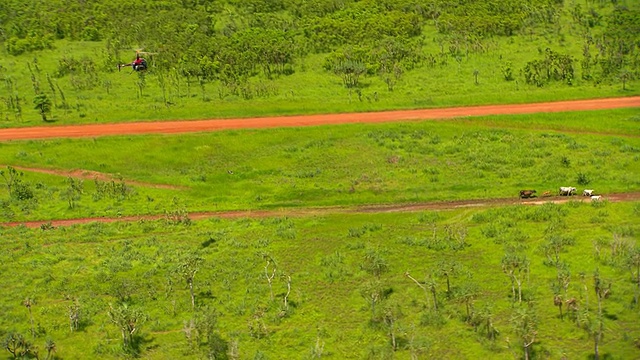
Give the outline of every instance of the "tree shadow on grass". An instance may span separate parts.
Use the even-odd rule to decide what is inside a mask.
[[[135,358],[139,358],[145,350],[151,350],[157,348],[158,344],[151,345],[155,340],[153,337],[142,334],[133,336],[129,344],[128,348],[124,349],[125,353],[130,356]]]

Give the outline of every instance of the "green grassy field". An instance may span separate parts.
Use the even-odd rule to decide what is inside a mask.
[[[634,359],[640,337],[640,317],[637,309],[638,287],[631,281],[637,270],[627,262],[639,237],[640,203],[576,203],[562,205],[524,206],[432,212],[225,220],[213,219],[193,222],[190,226],[166,224],[162,221],[104,224],[96,223],[48,230],[19,228],[1,229],[0,260],[4,294],[1,298],[0,336],[15,330],[43,351],[46,339],[54,339],[60,359],[129,357],[122,351],[120,331],[107,315],[110,307],[118,308],[123,303],[142,312],[133,341],[141,359],[203,358],[213,352],[234,349],[240,358],[330,358],[339,359],[380,358],[416,358],[469,359],[484,357],[508,360],[523,354],[514,316],[529,306],[534,310],[537,335],[531,349],[536,358],[588,358],[594,341],[565,307],[563,320],[553,302],[558,267],[570,270],[570,281],[563,299],[575,298],[582,315],[596,316],[595,270],[604,283],[612,282],[610,296],[602,300],[604,335],[600,350],[601,356],[617,359]],[[515,248],[530,261],[529,271],[521,274],[524,303],[513,298],[509,279],[502,270],[501,261],[508,248]],[[202,259],[194,280],[196,312],[192,311],[188,286],[178,271],[186,254],[195,254]],[[491,341],[482,325],[466,319],[466,298],[474,314],[489,314],[499,334]],[[403,274],[407,271],[421,282],[432,273],[438,305],[435,311],[432,299]],[[559,255],[557,267],[545,247],[556,236],[568,240]],[[446,278],[437,274],[447,262],[454,262],[456,271],[450,272],[451,291],[447,293]],[[71,331],[69,312],[76,305],[80,314],[78,328]],[[373,310],[367,294],[376,286],[383,291]],[[29,310],[22,303],[29,297],[35,337],[31,333]],[[288,307],[283,306],[287,288],[286,275],[291,277]],[[191,343],[184,335],[194,318]],[[394,332],[398,349],[392,350],[390,331]],[[267,277],[274,274],[271,300]],[[369,265],[378,263],[379,279]]]
[[[560,185],[594,189],[599,194],[640,192],[640,110],[635,109],[466,118],[448,120],[231,131],[177,135],[146,135],[0,142],[0,222],[156,215],[161,219],[34,228],[0,226],[0,358],[81,359],[522,359],[528,342],[530,359],[593,359],[595,340],[602,359],[637,359],[640,352],[640,202],[573,201],[563,204],[496,206],[427,212],[353,214],[348,212],[254,218],[193,220],[187,214],[202,211],[281,209],[288,213],[322,207],[506,198],[516,199],[521,188],[556,193]],[[455,2],[393,1],[174,1],[126,4],[109,0],[76,3],[9,1],[0,5],[0,128],[182,119],[231,118],[294,114],[335,113],[631,96],[640,94],[636,46],[638,2],[621,0],[613,4],[583,0],[561,3],[533,0],[523,9],[518,2]],[[316,36],[344,36],[344,18],[355,31],[321,51],[296,54],[287,71],[268,78],[258,64],[229,86],[225,64],[240,73],[243,63],[218,63],[236,52],[252,55],[236,43],[261,34],[243,31],[266,19],[290,27],[308,47]],[[380,65],[378,56],[390,39],[402,52],[419,45],[420,62],[409,66],[401,60],[392,92],[377,69],[362,76],[358,85],[347,89],[341,77],[324,68],[331,53],[368,52],[367,66]],[[574,76],[539,87],[525,82],[525,66],[534,60],[545,60],[546,49],[571,57]],[[419,34],[373,38],[356,30],[382,27],[397,20],[420,22]],[[130,61],[139,46],[156,52],[146,73],[117,72],[116,62]],[[52,48],[9,56],[10,47],[43,38],[55,36]],[[436,25],[466,17],[470,24],[495,26],[483,35],[468,27],[444,29]],[[47,122],[42,120],[33,100],[44,93],[53,103]],[[72,171],[98,172],[115,181],[82,180],[64,175]],[[518,16],[512,37],[491,33]],[[58,175],[27,170],[11,173],[11,167],[53,170]],[[330,24],[307,31],[297,26],[304,24]],[[201,73],[208,67],[218,67],[205,79]],[[186,58],[176,58],[175,49],[184,49]],[[348,36],[365,36],[360,45]],[[100,41],[76,41],[89,36]],[[46,13],[46,7],[65,9]]]
[[[4,221],[161,213],[181,208],[191,211],[203,211],[421,202],[428,201],[515,197],[520,189],[531,188],[555,193],[561,185],[595,189],[600,194],[640,190],[640,142],[636,109],[579,113],[505,116],[373,125],[357,124],[322,127],[231,131],[173,136],[155,135],[11,142],[0,144],[0,164],[65,171],[77,169],[101,172],[132,181],[178,186],[178,189],[157,189],[140,186],[130,186],[136,191],[126,196],[97,196],[94,181],[84,180],[84,190],[71,210],[68,205],[66,176],[47,175],[26,171],[22,179],[29,184],[37,201],[4,201]]]

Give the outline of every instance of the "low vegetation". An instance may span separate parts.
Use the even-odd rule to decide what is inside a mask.
[[[0,320],[0,335],[10,351],[45,356],[52,343],[59,358],[92,357],[109,358],[132,357],[162,359],[190,357],[241,358],[439,358],[452,359],[485,357],[510,359],[524,357],[525,352],[536,358],[586,358],[597,342],[600,358],[632,358],[638,351],[640,333],[638,268],[640,203],[571,203],[563,205],[515,206],[473,210],[387,214],[348,215],[226,220],[217,218],[171,224],[161,220],[29,229],[22,227],[1,229],[0,264],[5,292],[0,301],[4,313]]]

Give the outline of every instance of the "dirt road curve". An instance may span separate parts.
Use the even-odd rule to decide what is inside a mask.
[[[369,205],[350,207],[334,207],[300,208],[273,210],[256,210],[211,212],[189,213],[190,220],[200,220],[210,218],[223,218],[227,219],[242,218],[254,218],[277,217],[285,216],[290,217],[317,216],[336,214],[379,213],[404,212],[413,212],[429,210],[447,210],[473,207],[478,208],[519,204],[528,205],[541,205],[548,202],[557,203],[565,203],[569,201],[578,201],[589,202],[591,198],[585,198],[581,196],[565,197],[554,196],[554,197],[527,199],[510,198],[494,199],[483,199],[404,204]],[[55,227],[95,222],[108,223],[122,221],[129,222],[145,220],[150,221],[164,219],[164,215],[145,215],[143,216],[127,216],[115,218],[106,218],[102,217],[78,219],[22,222],[0,223],[4,227],[13,227],[21,225],[31,228],[36,228],[48,223]],[[613,202],[634,201],[640,201],[640,192],[633,193],[611,194],[603,197],[603,201]]]
[[[162,133],[168,134],[224,130],[229,129],[283,127],[308,126],[351,123],[370,123],[425,119],[442,119],[459,117],[510,114],[523,114],[545,112],[579,111],[635,107],[640,107],[640,96],[632,97],[526,104],[478,106],[435,109],[407,110],[363,113],[316,115],[214,120],[205,120],[148,122],[63,126],[33,127],[5,129],[0,129],[0,141],[70,137],[93,137],[115,135]]]

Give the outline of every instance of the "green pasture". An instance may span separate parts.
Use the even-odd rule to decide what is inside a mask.
[[[55,341],[57,358],[141,358],[146,359],[215,358],[308,359],[314,358],[347,359],[433,358],[448,359],[510,359],[523,357],[522,339],[516,329],[517,315],[528,308],[537,335],[530,351],[537,358],[589,359],[593,351],[593,335],[577,325],[579,318],[602,322],[604,336],[599,348],[601,357],[627,360],[636,356],[640,339],[639,290],[634,281],[637,271],[630,259],[636,254],[640,231],[640,203],[571,203],[562,205],[524,206],[392,214],[338,215],[226,220],[213,218],[184,224],[151,221],[105,224],[95,223],[50,229],[0,228],[0,268],[4,293],[1,298],[0,337],[16,331],[38,348],[43,359],[47,340]],[[123,351],[120,330],[108,317],[110,307],[120,309],[124,306],[140,313],[131,349]],[[507,252],[514,251],[529,260],[529,270],[518,274],[522,284],[523,303],[512,297],[511,283],[501,265]],[[177,272],[188,254],[201,258],[193,281],[196,309],[192,309],[187,283]],[[433,299],[403,274],[407,272],[420,281],[434,280],[438,308],[433,307]],[[602,302],[599,316],[593,277],[597,270],[601,284],[610,284],[610,293]],[[579,312],[573,313],[564,306],[562,320],[554,301],[554,293],[577,301]],[[472,319],[488,319],[499,333],[491,340],[484,325]],[[547,244],[560,237],[564,242],[556,259]],[[559,271],[570,274],[566,290],[557,289]],[[449,293],[441,271],[451,265]],[[371,288],[383,291],[371,307]],[[77,328],[70,322],[69,313],[79,313]],[[291,277],[287,308],[283,303],[287,289],[287,276]],[[272,300],[266,278],[272,274]],[[396,351],[392,351],[391,333],[396,337]],[[466,305],[473,317],[467,320]],[[185,335],[191,327],[191,341]]]
[[[121,196],[98,196],[94,181],[88,179],[72,205],[68,201],[70,185],[66,176],[49,175],[26,171],[20,179],[32,189],[34,199],[20,200],[10,197],[6,188],[2,190],[2,221],[72,218],[76,217],[157,214],[175,210],[205,211],[359,205],[471,199],[516,197],[521,189],[556,192],[560,186],[595,189],[599,194],[640,190],[640,144],[637,108],[608,111],[466,118],[443,121],[418,121],[383,124],[355,124],[320,127],[237,130],[176,136],[154,135],[7,142],[0,144],[0,165],[21,167],[51,169],[61,171],[84,170],[101,172],[120,179],[131,189]],[[176,189],[163,189],[127,184],[127,181],[176,186]]]

